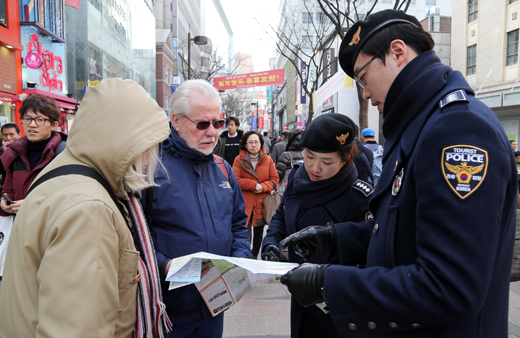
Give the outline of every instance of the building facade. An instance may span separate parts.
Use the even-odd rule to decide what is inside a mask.
[[[467,1],[453,2],[452,31],[459,33],[452,36],[451,57],[453,68],[462,72],[480,100],[490,107],[499,118],[509,138],[517,141],[520,136],[520,87],[518,82],[520,78],[520,68],[518,62],[518,46],[520,23],[520,0],[471,0]]]
[[[20,118],[17,112],[21,105],[21,101],[19,101],[19,96],[22,92],[23,87],[22,80],[22,66],[21,57],[23,49],[21,42],[19,5],[15,2],[4,0],[0,0],[0,125],[11,122],[14,122],[20,125]]]
[[[158,105],[162,107],[168,114],[169,110],[169,100],[173,92],[171,86],[174,82],[173,63],[175,58],[175,54],[173,44],[173,40],[171,36],[171,31],[166,29],[156,29],[156,84],[157,98],[156,98]]]

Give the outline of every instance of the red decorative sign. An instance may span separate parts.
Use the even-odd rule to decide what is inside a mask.
[[[288,130],[288,126],[287,125],[283,125],[282,128],[284,131],[287,130]]]
[[[25,63],[29,68],[36,69],[40,67],[42,63],[42,61],[39,55],[35,53],[29,52],[31,53],[28,53],[25,59]]]
[[[55,90],[63,91],[63,85],[62,81],[58,79],[58,74],[63,74],[63,63],[62,58],[47,50],[44,50],[37,34],[31,34],[31,40],[27,44],[28,55],[35,54],[40,57],[43,63],[42,70],[42,74],[40,78],[41,83],[43,87],[48,87],[48,91]],[[34,47],[35,51],[33,54],[33,48]]]
[[[220,77],[214,78],[214,85],[217,90],[221,90],[252,87],[261,86],[266,86],[280,84],[284,84],[284,69],[280,69],[276,70],[256,73],[252,73],[228,76],[224,77]]]
[[[80,9],[80,1],[82,0],[66,0],[66,5],[77,9]]]

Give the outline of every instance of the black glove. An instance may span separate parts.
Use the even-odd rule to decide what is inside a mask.
[[[306,263],[303,264],[286,273],[285,275],[282,275],[280,280],[282,284],[286,285],[292,295],[302,306],[307,307],[311,306],[324,301],[322,289],[324,285],[325,273],[330,264],[323,264],[325,265]]]
[[[277,246],[272,244],[269,244],[265,246],[264,245],[261,255],[262,260],[269,261],[277,261],[277,262],[281,261],[281,251]]]
[[[291,243],[295,252],[295,253],[307,260],[312,256],[313,256],[328,250],[337,248],[337,235],[334,223],[330,222],[323,226],[310,226],[298,232],[294,233],[280,242],[279,247],[283,249],[287,247]]]

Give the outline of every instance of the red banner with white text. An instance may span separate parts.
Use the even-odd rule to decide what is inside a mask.
[[[263,72],[234,75],[222,77],[218,77],[214,78],[214,85],[217,90],[221,90],[252,87],[273,85],[280,84],[284,84],[284,69],[279,69],[277,70],[267,71]]]

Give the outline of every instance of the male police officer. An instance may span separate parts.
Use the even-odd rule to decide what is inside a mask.
[[[346,223],[329,226],[308,228],[287,238],[284,244],[292,244],[295,250],[304,256],[315,254],[333,246],[338,246],[342,264],[347,265],[366,258],[366,269],[349,266],[304,264],[282,277],[294,297],[307,307],[325,299],[338,332],[365,331],[371,337],[508,337],[508,294],[515,228],[517,177],[515,163],[504,131],[494,113],[474,97],[474,93],[460,73],[442,64],[433,49],[433,40],[416,19],[400,11],[386,10],[371,15],[351,27],[341,44],[339,59],[342,68],[364,88],[364,98],[383,111],[385,143],[383,172],[369,205],[375,219],[361,223]]]

